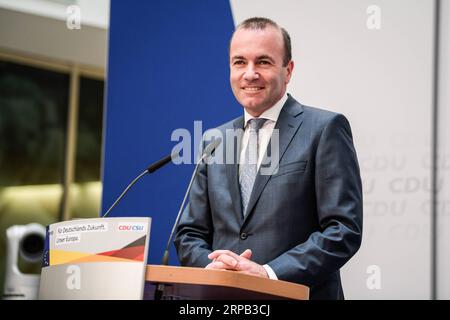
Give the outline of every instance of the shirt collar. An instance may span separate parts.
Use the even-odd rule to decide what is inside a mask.
[[[287,100],[289,98],[288,97],[287,93],[285,93],[280,100],[276,103],[270,108],[263,112],[259,117],[260,118],[264,118],[274,122],[276,122],[278,118],[282,108]],[[249,120],[254,118],[256,118],[251,115],[244,109],[244,126],[246,126]]]

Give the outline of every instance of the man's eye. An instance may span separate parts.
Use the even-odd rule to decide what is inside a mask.
[[[243,65],[244,63],[244,61],[240,60],[236,60],[238,61],[234,61],[233,65]]]
[[[259,60],[259,64],[266,65],[270,64],[270,62],[265,60],[261,60],[260,62]]]

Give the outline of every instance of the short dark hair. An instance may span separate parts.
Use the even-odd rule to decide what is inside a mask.
[[[287,65],[292,58],[292,54],[291,41],[290,37],[287,31],[272,20],[264,17],[253,17],[248,19],[247,19],[240,23],[236,28],[236,30],[241,29],[264,30],[267,26],[271,26],[281,31],[283,38],[284,45],[284,49],[283,66],[287,66]],[[230,44],[231,46],[231,39]],[[231,38],[232,39],[233,35]]]

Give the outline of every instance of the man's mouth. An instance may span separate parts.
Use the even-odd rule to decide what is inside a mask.
[[[256,92],[260,91],[264,89],[264,87],[253,86],[251,87],[242,87],[242,91],[243,90],[246,92]]]

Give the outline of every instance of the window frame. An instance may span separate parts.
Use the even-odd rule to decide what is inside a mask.
[[[58,221],[66,221],[72,219],[71,190],[73,184],[75,171],[78,118],[79,106],[80,78],[85,77],[105,81],[105,69],[97,67],[85,65],[74,62],[67,62],[41,56],[15,51],[10,51],[0,47],[0,60],[7,62],[15,63],[44,70],[58,72],[67,74],[70,78],[68,92],[68,106],[66,136],[66,145],[64,159],[64,165],[63,190],[61,202],[61,209],[58,215]]]

